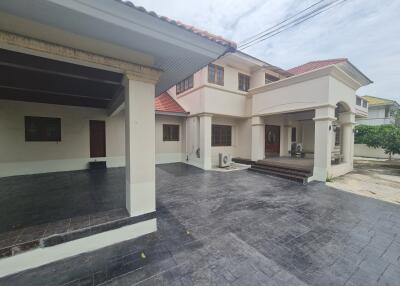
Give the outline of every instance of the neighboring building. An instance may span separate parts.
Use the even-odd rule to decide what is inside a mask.
[[[394,114],[396,112],[400,109],[400,105],[396,101],[377,97],[370,96],[362,96],[362,99],[368,101],[368,118],[363,118],[357,119],[357,124],[374,125],[378,125],[395,124],[396,120]]]

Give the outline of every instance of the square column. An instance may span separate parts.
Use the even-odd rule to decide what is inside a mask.
[[[258,117],[252,117],[252,122],[251,120],[252,128],[251,132],[252,136],[251,141],[252,146],[251,153],[251,160],[254,161],[261,160],[265,158],[265,125],[264,121],[262,117],[256,116]]]
[[[133,75],[127,74],[124,79],[125,95],[125,147],[126,169],[126,208],[131,216],[136,216],[155,211],[156,207],[155,192],[155,113],[154,109],[155,81],[145,80]]]
[[[315,123],[315,129],[314,164],[313,175],[312,179],[325,182],[328,175],[331,164],[332,141],[333,133],[332,122],[337,119],[334,117],[335,113],[334,107],[329,106],[321,108],[315,110],[315,118],[313,119]]]
[[[353,128],[355,124],[355,114],[351,112],[344,112],[339,115],[339,120],[342,130],[342,142],[341,140],[343,156],[344,163],[349,163],[352,168],[353,163],[354,149],[354,137]]]
[[[208,114],[203,114],[199,116],[199,142],[200,154],[201,166],[204,170],[208,170],[211,169],[212,165],[211,141],[212,125],[212,115]]]

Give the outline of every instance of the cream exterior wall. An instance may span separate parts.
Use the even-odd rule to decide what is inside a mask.
[[[104,120],[106,124],[106,158],[95,158],[99,160],[106,160],[108,166],[113,167],[125,166],[124,153],[124,115],[120,114],[114,117],[108,117],[105,110],[100,109],[68,106],[23,102],[0,100],[0,176],[38,173],[56,171],[78,170],[87,168],[87,162],[96,160],[90,156],[89,120]],[[56,117],[61,118],[61,142],[25,142],[24,116]]]
[[[329,90],[329,77],[325,76],[323,77],[301,82],[262,92],[257,93],[252,95],[253,99],[252,106],[253,115],[264,115],[278,113],[283,113],[302,110],[313,109],[318,106],[328,103],[329,99],[328,88]]]
[[[156,151],[156,163],[159,164],[181,162],[185,160],[186,148],[186,131],[185,122],[187,118],[183,117],[164,115],[156,115],[155,145]],[[170,124],[179,125],[179,141],[163,141],[163,124]]]
[[[61,171],[80,170],[88,168],[88,162],[96,160],[106,160],[108,167],[125,167],[125,121],[123,112],[111,117],[107,116],[106,110],[102,109],[68,106],[48,104],[0,100],[0,177],[16,175]],[[156,164],[180,162],[185,159],[185,139],[186,135],[185,118],[174,116],[156,115]],[[61,118],[61,142],[25,142],[24,116],[56,117]],[[89,120],[104,120],[106,128],[106,158],[90,158],[90,141]],[[180,142],[162,142],[162,127],[163,123],[180,125]]]

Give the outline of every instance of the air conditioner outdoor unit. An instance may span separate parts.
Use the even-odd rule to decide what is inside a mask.
[[[226,167],[230,166],[231,160],[231,156],[229,154],[225,153],[219,153],[219,167]]]

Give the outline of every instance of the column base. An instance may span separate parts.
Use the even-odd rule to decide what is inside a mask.
[[[155,182],[135,183],[131,183],[128,181],[126,181],[126,208],[129,213],[131,217],[153,212],[156,210],[155,201]]]

